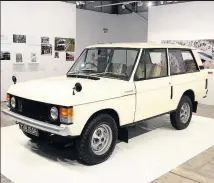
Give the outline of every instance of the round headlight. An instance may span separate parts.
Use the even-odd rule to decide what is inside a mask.
[[[13,98],[12,96],[11,101],[10,103],[12,108],[15,108],[16,106],[16,100],[14,96]]]
[[[58,116],[58,111],[56,107],[52,107],[50,111],[50,115],[53,120],[57,120]]]

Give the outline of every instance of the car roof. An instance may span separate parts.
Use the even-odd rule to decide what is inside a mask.
[[[196,49],[191,47],[185,46],[184,46],[177,44],[169,44],[153,43],[143,43],[139,42],[133,43],[129,42],[131,43],[103,43],[99,44],[91,45],[85,48],[105,47],[109,47],[126,48],[181,48],[192,49]]]

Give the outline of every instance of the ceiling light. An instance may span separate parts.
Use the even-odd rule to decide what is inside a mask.
[[[80,5],[84,5],[86,3],[83,1],[76,1],[76,5],[79,6]]]
[[[150,0],[147,4],[148,7],[152,6],[152,2]]]
[[[143,1],[139,1],[138,3],[137,1],[137,6],[143,6]]]
[[[85,4],[85,2],[83,1],[79,1],[80,4]]]
[[[160,0],[160,4],[163,4],[165,2],[161,1]]]

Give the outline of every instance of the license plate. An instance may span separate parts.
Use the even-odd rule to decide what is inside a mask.
[[[34,128],[35,127],[28,126],[24,124],[19,124],[21,130],[22,130],[27,133],[31,134],[35,136],[39,136],[39,132],[38,129]]]

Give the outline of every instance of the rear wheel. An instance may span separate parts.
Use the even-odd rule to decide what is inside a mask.
[[[187,128],[189,126],[192,116],[192,103],[191,99],[187,96],[184,95],[181,99],[177,108],[175,112],[171,113],[170,116],[171,123],[174,128],[178,130],[181,130]]]
[[[91,120],[84,129],[82,134],[78,140],[76,146],[77,144],[77,152],[79,161],[84,164],[89,165],[93,165],[101,163],[108,159],[114,150],[116,143],[118,135],[117,126],[115,121],[110,115],[106,114],[100,114]]]

